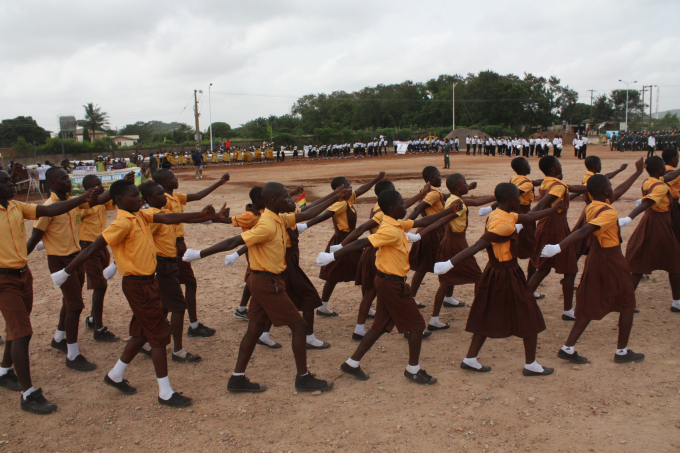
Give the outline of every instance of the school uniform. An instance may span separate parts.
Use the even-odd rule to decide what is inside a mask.
[[[528,259],[532,257],[535,247],[536,221],[523,223],[523,229],[518,233],[518,259]],[[518,210],[518,214],[525,214],[531,211],[531,205],[535,199],[534,186],[532,181],[524,175],[517,175],[509,181],[518,187],[520,194],[520,206]]]
[[[106,227],[107,221],[107,212],[116,209],[116,207],[111,199],[107,203],[89,208],[81,209],[81,225],[79,239],[80,248],[84,249],[91,245]],[[109,266],[110,260],[110,253],[106,247],[100,250],[90,257],[83,265],[84,270],[87,277],[87,290],[106,289],[109,284],[103,274],[104,269]]]
[[[672,201],[670,189],[663,181],[663,177],[658,179],[650,177],[643,182],[642,188],[643,200],[654,200],[654,205],[645,210],[644,214],[638,225],[628,241],[626,252],[626,258],[633,273],[638,274],[650,274],[655,270],[663,270],[670,273],[680,273],[680,246],[675,238],[670,210]]]
[[[300,265],[299,240],[299,233],[295,224],[292,227],[285,230],[286,251],[285,256],[286,269],[282,273],[285,284],[287,294],[299,311],[308,312],[314,310],[322,305],[321,299],[315,287],[306,274],[302,269]]]
[[[183,213],[184,211],[183,206],[185,206],[187,202],[187,195],[173,190],[172,194],[166,193],[167,201],[165,207],[170,213]],[[191,264],[180,259],[178,260],[179,278],[181,284],[190,285],[196,285],[197,283]],[[176,227],[175,232],[177,253],[179,257],[183,256],[187,249],[184,237],[184,225],[180,223]],[[187,301],[187,303],[191,303],[191,301]]]
[[[669,187],[672,200],[671,207],[671,217],[673,226],[673,230],[677,240],[680,242],[680,206],[678,203],[680,196],[680,178],[677,178],[667,183]],[[676,168],[666,164],[666,172],[674,171]]]
[[[348,200],[338,201],[327,209],[334,212],[333,221],[335,232],[329,241],[325,251],[330,252],[330,246],[339,244],[356,228],[357,214],[354,205],[357,197],[354,191]],[[359,251],[348,253],[327,265],[321,267],[319,278],[326,281],[341,282],[347,282],[354,281],[356,276],[356,271],[362,253],[360,249]]]
[[[377,253],[377,249],[371,246],[367,246],[362,252],[356,274],[355,281],[355,286],[361,286],[362,295],[369,291],[375,289],[374,282],[377,270],[375,263],[375,257]],[[379,225],[371,230],[371,234],[376,233],[384,217],[384,214],[377,203],[370,212],[370,219],[376,222]]]
[[[135,214],[122,210],[118,210],[117,217],[102,234],[104,239],[112,250],[119,273],[123,276],[122,283],[122,289],[133,313],[129,329],[129,335],[133,337],[145,337],[151,347],[164,347],[170,343],[170,332],[160,297],[158,281],[155,276],[157,264],[155,243],[149,225],[153,220],[153,215],[149,212],[140,211]]]
[[[438,250],[446,232],[446,225],[432,231],[417,242],[412,245],[409,257],[409,262],[412,269],[417,272],[433,272],[437,257]],[[444,208],[444,197],[438,189],[432,188],[430,192],[423,198],[423,202],[427,203],[429,207],[425,209],[425,215],[430,215],[440,213]],[[418,233],[426,228],[418,228],[417,233]]]
[[[576,231],[582,227],[587,223],[586,216],[586,210],[592,199],[589,193],[585,193],[583,196],[586,205],[572,231]],[[585,238],[578,242],[573,245],[575,251],[578,257],[588,254],[590,239],[589,238]],[[591,177],[596,174],[594,172],[588,171],[584,177],[582,181],[582,185],[587,185],[587,180]]]
[[[518,241],[515,225],[519,214],[506,212],[498,208],[491,213],[486,223],[485,232],[481,238],[492,243],[487,249],[489,260],[479,281],[474,300],[471,306],[465,331],[490,338],[503,338],[511,336],[530,338],[545,330],[546,326],[540,309],[527,285],[525,276],[517,261]]]
[[[29,336],[33,334],[30,318],[33,305],[33,281],[31,272],[27,265],[28,260],[27,256],[25,220],[36,220],[36,204],[28,204],[9,199],[7,208],[0,205],[0,235],[3,239],[0,243],[0,296],[0,310],[5,321],[6,335],[6,340],[10,341]]]
[[[445,226],[445,233],[436,257],[437,262],[445,261],[456,255],[460,252],[468,248],[468,243],[466,239],[466,232],[468,225],[468,208],[464,202],[457,196],[452,194],[446,202],[445,209],[450,207],[454,203],[460,199],[462,203],[462,209],[456,213],[459,215]],[[458,263],[446,273],[439,276],[440,285],[445,286],[454,286],[466,284],[477,284],[482,273],[474,256],[471,257]]]
[[[535,247],[531,261],[536,269],[554,269],[557,274],[576,274],[578,270],[575,248],[571,247],[561,253],[549,258],[540,257],[543,247],[548,244],[558,244],[571,233],[567,220],[567,213],[569,206],[569,194],[568,187],[557,178],[546,176],[539,190],[541,198],[549,194],[558,197],[553,204],[561,199],[564,201],[564,207],[549,216],[538,221],[536,229],[535,242]]]
[[[575,316],[577,320],[600,320],[610,312],[633,313],[636,307],[635,290],[633,284],[630,267],[623,255],[621,248],[621,239],[618,221],[618,212],[607,203],[594,200],[586,208],[586,223],[601,227],[588,237],[590,252],[586,260],[583,273],[576,296]]]
[[[242,228],[242,232],[245,232],[253,228],[259,221],[260,217],[264,210],[259,210],[251,204],[248,204],[244,213],[232,217],[232,224],[233,226]],[[248,263],[244,278],[244,282],[248,283],[248,277],[250,276],[251,270],[248,258],[248,254],[246,251],[246,259]]]
[[[416,304],[413,303],[410,286],[406,283],[407,275],[410,269],[409,261],[408,240],[404,233],[410,231],[414,224],[412,220],[398,220],[385,215],[376,233],[367,237],[372,246],[379,249],[376,254],[376,264],[377,272],[374,283],[377,294],[376,314],[371,328],[378,331],[391,332],[395,325],[399,333],[416,332],[422,332],[425,327],[425,322]]]

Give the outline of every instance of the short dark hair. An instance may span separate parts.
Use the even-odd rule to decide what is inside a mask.
[[[51,166],[45,173],[45,179],[49,181],[49,180],[53,179],[60,170],[62,171],[66,171],[63,167],[59,166]]]
[[[527,159],[524,159],[526,158],[520,156],[515,158],[511,161],[511,168],[516,172],[522,171],[521,170],[522,165],[526,162],[528,163]]]
[[[664,160],[665,164],[669,165],[673,159],[677,156],[678,156],[678,151],[674,149],[668,148],[664,150],[663,150],[661,158]]]
[[[383,191],[388,190],[395,190],[394,188],[394,184],[389,180],[384,179],[376,183],[374,190],[375,193],[378,197]]]
[[[331,188],[334,190],[342,185],[346,182],[348,182],[347,178],[343,176],[340,176],[333,178],[331,182]]]
[[[274,182],[267,182],[262,188],[262,197],[265,201],[273,198],[281,193],[288,193],[282,183]]]
[[[148,203],[148,199],[151,195],[151,191],[154,187],[159,186],[161,185],[154,181],[149,181],[142,184],[139,187],[140,193],[143,199]]]
[[[125,180],[119,180],[112,183],[109,189],[110,195],[115,205],[116,201],[116,198],[125,194],[125,193],[130,187],[135,185],[133,181]]]
[[[174,174],[171,169],[163,168],[162,168],[155,171],[153,176],[153,180],[157,183],[162,184],[169,176]]]
[[[401,194],[395,190],[387,190],[380,193],[378,197],[378,202],[379,206],[383,213],[387,214],[389,208],[393,206],[397,203],[402,200]]]
[[[657,156],[653,156],[646,159],[645,163],[647,171],[651,176],[652,173],[656,174],[659,173],[663,173],[663,170],[665,170],[665,165],[664,161],[661,157]]]
[[[433,178],[439,171],[436,167],[432,166],[426,166],[422,171],[422,176],[425,182],[429,182],[431,178]]]
[[[83,178],[82,183],[83,188],[87,189],[95,186],[98,183],[95,181],[99,180],[99,177],[93,174],[88,174]]]
[[[258,186],[256,186],[251,189],[249,193],[249,196],[252,202],[255,203],[257,199],[262,197],[262,187]]]
[[[585,165],[588,170],[592,170],[596,165],[601,164],[601,159],[597,156],[591,156],[593,155],[586,157],[585,161],[584,162]]]
[[[465,176],[459,173],[451,173],[446,179],[446,188],[453,192],[453,190],[456,186],[464,181],[465,181]]]
[[[511,197],[519,196],[519,188],[515,185],[511,183],[501,183],[496,186],[494,191],[494,195],[499,203],[507,202]]]
[[[607,187],[609,180],[606,176],[601,174],[597,174],[590,177],[587,182],[587,189],[590,194],[593,195],[597,192]]]
[[[539,162],[539,169],[547,176],[553,168],[559,165],[559,161],[556,157],[548,155],[541,158]]]

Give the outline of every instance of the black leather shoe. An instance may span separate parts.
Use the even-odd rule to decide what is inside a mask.
[[[421,385],[431,385],[437,383],[437,379],[433,377],[428,375],[422,368],[416,374],[410,373],[406,370],[404,372],[404,376],[411,381]]]
[[[469,371],[484,373],[482,372],[487,372],[491,371],[491,367],[482,365],[482,367],[478,369],[474,367],[470,366],[463,362],[461,362],[460,368]]]
[[[257,393],[266,391],[266,386],[255,383],[250,382],[249,379],[244,376],[236,376],[232,375],[228,381],[227,390],[231,392],[238,393]]]
[[[135,394],[137,390],[129,385],[129,381],[125,379],[118,383],[114,381],[106,374],[104,379],[104,383],[115,388],[124,394],[128,395]]]
[[[369,380],[370,376],[362,370],[360,366],[354,367],[351,366],[345,362],[341,365],[340,369],[345,373],[353,376],[359,380],[364,381]]]
[[[575,350],[573,354],[570,354],[561,349],[560,349],[558,353],[558,357],[565,360],[571,361],[578,364],[583,364],[588,363],[588,359],[584,357],[579,355]]]
[[[544,372],[536,372],[523,368],[523,375],[526,376],[547,376],[553,374],[555,368],[543,367]]]
[[[193,399],[184,396],[180,393],[174,392],[170,399],[166,400],[162,399],[163,398],[158,397],[158,402],[163,405],[174,407],[184,407],[190,405]]]
[[[23,394],[20,396],[21,400],[21,409],[28,412],[41,415],[48,414],[56,410],[57,406],[44,398],[40,387],[24,399]]]

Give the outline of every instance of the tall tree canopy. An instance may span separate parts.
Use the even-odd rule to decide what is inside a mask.
[[[9,147],[17,141],[19,137],[23,137],[27,143],[31,143],[36,142],[37,145],[42,145],[50,136],[50,132],[39,126],[35,120],[29,116],[20,116],[13,119],[4,119],[0,124],[0,147]]]

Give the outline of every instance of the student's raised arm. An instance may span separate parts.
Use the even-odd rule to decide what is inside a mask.
[[[308,210],[295,214],[296,223],[308,221],[321,214],[329,207],[338,201],[343,201],[351,196],[351,191],[348,189],[344,189],[343,186],[334,189],[333,196],[324,202],[320,203]]]
[[[490,242],[484,239],[479,239],[474,245],[467,248],[456,255],[447,261],[435,263],[434,272],[438,276],[447,272],[460,262],[473,256],[480,251],[490,246]]]
[[[517,222],[520,224],[525,223],[533,222],[549,216],[558,211],[558,209],[564,209],[564,202],[561,200],[559,200],[551,207],[539,211],[535,209],[526,214],[519,214]]]
[[[635,181],[636,181],[643,171],[646,166],[642,158],[635,162],[636,171],[626,180],[614,189],[613,196],[611,203],[617,200],[627,192]]]
[[[36,205],[36,217],[55,217],[66,213],[76,208],[85,203],[91,203],[95,202],[97,198],[101,196],[102,190],[99,188],[96,187],[89,189],[81,196],[58,202],[47,205]]]
[[[619,169],[616,170],[606,174],[605,175],[608,179],[612,179],[613,178],[620,173],[625,170],[628,166],[628,164],[622,164]]]
[[[364,232],[369,231],[379,226],[379,224],[375,220],[371,219],[369,220],[353,230],[342,242],[340,245],[345,246],[353,242],[359,238]]]
[[[431,190],[431,186],[430,183],[426,183],[422,190],[416,195],[408,199],[404,200],[404,202],[407,208],[411,207],[411,206],[417,202],[421,201],[427,194]]]
[[[166,224],[177,224],[191,221],[196,219],[200,219],[203,221],[212,220],[216,215],[215,211],[212,205],[208,205],[199,212],[181,213],[155,214],[153,216],[153,223]],[[226,203],[224,208],[225,210]]]
[[[229,173],[225,173],[217,182],[210,186],[196,193],[191,194],[187,194],[187,202],[195,201],[200,200],[211,193],[218,188],[228,182],[230,178]]]
[[[355,192],[356,196],[358,197],[364,194],[374,186],[374,185],[385,177],[385,172],[380,172],[377,176],[367,183],[359,187]]]

